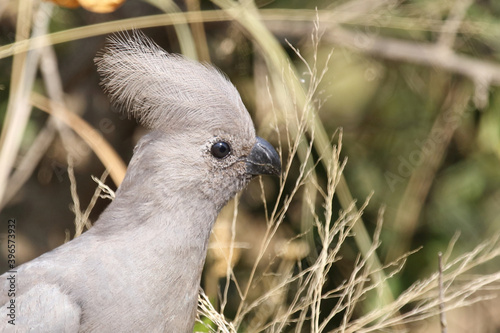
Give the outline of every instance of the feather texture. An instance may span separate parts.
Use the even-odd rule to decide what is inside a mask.
[[[123,32],[109,37],[108,42],[103,51],[95,59],[98,71],[102,77],[101,83],[114,105],[135,118],[145,127],[164,131],[185,130],[195,131],[199,129],[213,131],[224,127],[241,128],[253,128],[251,120],[235,87],[222,73],[211,65],[198,63],[182,56],[168,53],[139,31],[134,31],[130,34]]]
[[[90,230],[78,237],[0,277],[0,331],[81,332],[192,332],[196,313],[198,290],[212,227],[221,208],[256,175],[267,174],[278,175],[281,167],[278,154],[270,144],[255,135],[254,126],[234,86],[216,68],[167,53],[139,32],[133,32],[130,36],[124,33],[110,37],[105,49],[96,59],[104,87],[115,104],[152,130],[139,140],[123,181],[116,192],[116,196]],[[11,313],[9,290],[15,281],[16,326],[6,320]],[[220,143],[225,149],[225,155],[221,156],[216,149]]]

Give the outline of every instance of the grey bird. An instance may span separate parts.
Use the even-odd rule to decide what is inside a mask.
[[[110,36],[105,48],[95,59],[105,89],[113,103],[135,118],[151,131],[138,142],[123,182],[116,191],[116,196],[91,229],[79,237],[0,276],[0,331],[66,332],[192,332],[195,318],[200,279],[205,259],[210,232],[221,208],[257,174],[279,175],[281,170],[280,158],[275,149],[265,140],[256,136],[253,123],[235,87],[214,67],[168,53],[139,32]],[[9,323],[14,312],[15,327]],[[9,290],[14,292],[14,297],[9,296]]]

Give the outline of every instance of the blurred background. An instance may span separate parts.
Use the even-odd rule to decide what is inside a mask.
[[[7,270],[5,238],[7,219],[16,219],[16,265],[57,247],[75,235],[75,211],[86,211],[97,186],[90,175],[100,178],[107,167],[111,173],[106,182],[114,191],[132,154],[134,145],[145,130],[112,108],[100,87],[93,59],[111,32],[138,28],[166,50],[217,65],[235,84],[255,122],[258,133],[283,150],[283,158],[288,157],[281,114],[295,113],[302,103],[299,90],[313,91],[316,133],[336,144],[340,127],[343,132],[342,158],[348,158],[344,171],[345,187],[337,189],[344,198],[356,198],[358,207],[373,193],[362,220],[369,235],[373,235],[380,207],[385,208],[377,259],[384,265],[415,249],[398,275],[389,282],[392,294],[397,296],[415,282],[437,271],[437,252],[444,252],[455,239],[454,253],[465,253],[500,232],[500,3],[496,1],[450,0],[446,1],[348,0],[341,1],[229,0],[60,1],[56,3],[23,0],[13,1],[1,0],[0,5],[0,118],[2,125],[0,171],[1,271]],[[237,242],[242,245],[234,256],[235,274],[248,275],[266,229],[265,208],[261,198],[261,184],[269,207],[275,204],[280,185],[279,180],[265,179],[252,182],[239,198]],[[492,300],[449,315],[448,324],[456,332],[500,332],[499,301]],[[292,203],[267,252],[280,252],[287,240],[308,230],[304,223],[304,190]],[[217,268],[217,254],[209,253],[203,285],[208,296],[215,298],[220,290],[216,283],[226,275],[225,267]],[[350,266],[339,261],[328,276],[330,287],[349,276]],[[319,241],[314,235],[291,255],[299,261],[315,251]],[[224,225],[231,225],[233,204],[221,214],[218,242],[230,238]],[[469,274],[489,274],[499,272],[500,262],[495,257]],[[98,198],[87,216],[92,224],[111,200]],[[415,331],[440,330],[437,316],[409,328]],[[341,252],[346,261],[353,263],[358,252],[355,242],[346,242]],[[285,190],[290,192],[302,161],[292,162]],[[341,199],[334,199],[335,210],[346,209]],[[261,265],[272,265],[271,254],[267,253]],[[325,169],[318,167],[318,179],[325,179]],[[229,305],[224,313],[230,318],[235,315]],[[104,139],[117,154],[110,153],[103,143]],[[310,64],[314,74],[322,80],[311,80]],[[317,145],[312,155],[322,156]],[[486,294],[498,295],[498,288]],[[73,168],[68,169],[68,153]],[[297,83],[291,84],[290,71]],[[328,329],[337,327],[334,319]]]

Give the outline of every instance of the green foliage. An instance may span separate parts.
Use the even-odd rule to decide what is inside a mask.
[[[54,8],[47,31],[56,48],[60,68],[72,69],[61,73],[67,103],[109,139],[122,156],[131,156],[131,124],[106,111],[109,107],[98,87],[92,60],[108,32],[140,27],[170,51],[183,52],[191,57],[216,63],[239,88],[260,132],[282,148],[283,160],[294,157],[284,182],[253,185],[242,195],[238,221],[243,227],[241,242],[261,251],[239,248],[233,276],[217,275],[207,268],[205,281],[217,281],[208,296],[213,300],[225,292],[227,308],[221,312],[237,322],[240,331],[266,327],[271,331],[280,325],[272,322],[274,295],[262,300],[262,295],[281,281],[268,278],[273,274],[295,274],[313,267],[325,275],[309,275],[331,289],[353,276],[359,258],[372,258],[363,265],[371,282],[382,279],[377,292],[393,291],[383,297],[367,289],[365,301],[353,302],[352,309],[342,309],[322,330],[339,328],[349,310],[352,316],[343,327],[368,331],[378,325],[382,319],[418,309],[419,298],[404,294],[408,287],[428,277],[437,270],[437,252],[445,252],[456,233],[461,233],[448,263],[500,232],[500,22],[500,6],[497,1],[441,1],[425,0],[403,1],[249,1],[217,0],[201,2],[202,13],[184,11],[184,2],[128,1],[115,13],[100,15],[77,9]],[[63,199],[21,192],[20,197],[3,210],[33,224],[33,232],[46,216],[28,213],[23,207],[35,202],[53,212],[53,221],[66,216],[69,193],[67,183],[43,175],[55,173],[50,167],[66,160],[60,142],[55,140],[50,150],[32,163],[41,170],[24,185],[37,188],[44,185]],[[13,50],[15,9],[10,10],[1,25],[5,32],[0,53],[0,115],[4,123],[8,96],[17,77],[10,77],[13,56],[22,57],[24,49]],[[323,225],[340,221],[348,224],[349,237],[337,254],[340,259],[323,266],[317,260],[335,246],[337,239],[325,243]],[[321,304],[321,287],[312,291],[309,300],[319,308],[297,308],[286,327],[300,327],[295,321],[315,314],[318,322],[332,311],[333,298]],[[78,184],[87,199],[96,185],[88,181],[88,173],[100,174],[101,161],[83,153],[75,170],[86,178]],[[23,155],[37,139],[36,134],[46,127],[46,117],[38,115],[16,130],[24,134],[20,151]],[[303,241],[310,250],[309,256],[286,260],[280,250],[292,240]],[[386,281],[379,268],[419,248],[397,275]],[[449,274],[475,273],[498,272],[498,261],[474,258],[483,268],[469,271],[452,270]],[[358,221],[351,226],[342,212],[358,213],[350,198],[357,198],[357,207],[374,192]],[[285,309],[297,291],[309,283],[293,280],[280,297]],[[331,161],[338,146],[331,141],[342,127],[342,154],[335,163]],[[379,244],[371,244],[376,231],[380,207],[385,209]],[[344,157],[349,157],[342,176],[327,168],[341,164]],[[60,225],[52,232],[61,243],[67,226]],[[336,195],[323,196],[333,176],[340,183],[330,188]],[[225,318],[202,319],[212,329],[216,319],[226,326]],[[244,312],[256,299],[263,310]],[[37,244],[35,252],[48,251],[47,244]],[[386,312],[377,317],[369,317],[377,307]],[[407,295],[408,303],[397,304],[399,295]],[[431,300],[435,296],[430,289],[421,293]],[[36,237],[26,232],[29,242],[35,244]],[[34,77],[37,92],[43,83]],[[217,284],[224,277],[231,286]],[[216,262],[209,254],[208,266]],[[103,128],[103,119],[113,124]],[[205,59],[202,50],[208,50],[209,58]],[[391,267],[382,271],[389,275]]]

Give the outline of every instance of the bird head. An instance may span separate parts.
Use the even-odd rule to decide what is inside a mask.
[[[222,73],[212,66],[196,62],[179,55],[169,54],[140,32],[134,31],[131,35],[123,33],[111,36],[104,49],[96,58],[96,64],[102,79],[102,85],[115,106],[152,131],[142,138],[138,144],[121,188],[130,187],[132,182],[147,184],[157,193],[171,194],[174,190],[194,198],[198,196],[215,202],[217,209],[221,208],[255,176],[264,174],[279,175],[281,171],[279,155],[267,141],[256,136],[253,123],[236,89]]]

